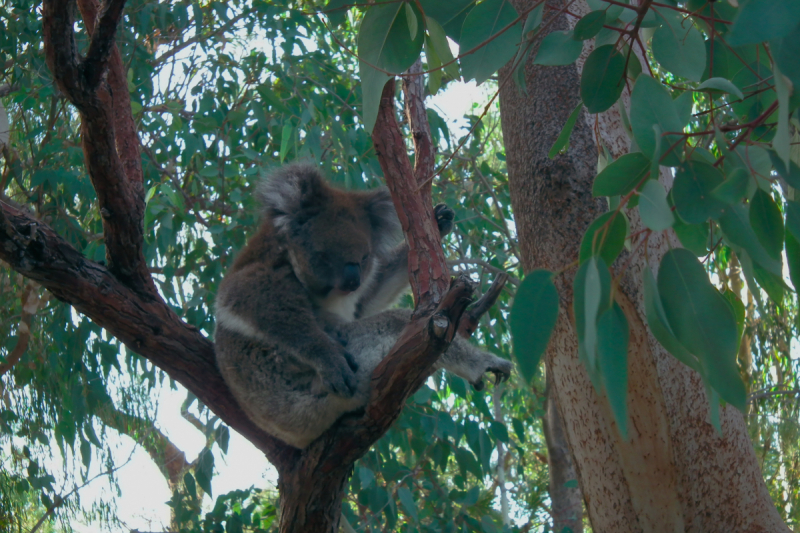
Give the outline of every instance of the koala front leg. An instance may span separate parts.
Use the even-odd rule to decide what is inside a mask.
[[[318,374],[322,390],[347,398],[352,397],[357,391],[357,362],[345,349],[343,345],[330,337],[319,324],[313,310],[313,306],[304,289],[294,276],[285,276],[280,279],[271,279],[270,274],[256,268],[237,271],[220,290],[216,307],[217,326],[237,333],[271,347],[273,352],[279,357],[292,359],[311,368]]]
[[[408,290],[408,245],[404,242],[377,260],[377,270],[372,278],[370,283],[359,299],[355,314],[355,319],[366,318],[392,306],[404,291]],[[455,212],[444,204],[438,204],[433,208],[441,238],[443,238],[453,230]]]
[[[509,379],[513,367],[512,362],[480,349],[472,345],[467,339],[457,336],[453,341],[445,354],[444,353],[437,363],[437,368],[443,368],[469,381],[477,391],[484,388],[483,376],[490,372],[494,374],[496,383],[502,382]]]

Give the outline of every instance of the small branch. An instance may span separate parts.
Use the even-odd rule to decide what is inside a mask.
[[[31,328],[33,319],[41,304],[47,301],[47,297],[40,299],[39,294],[39,285],[33,282],[28,282],[25,286],[21,299],[22,306],[22,310],[19,323],[17,327],[17,344],[8,356],[6,363],[0,365],[0,378],[18,363],[27,350],[31,335]]]
[[[748,395],[747,402],[751,403],[761,399],[777,396],[785,395],[790,396],[800,396],[800,389],[792,389],[788,390],[782,390],[774,391],[762,390],[754,392]]]
[[[470,337],[477,328],[481,317],[493,306],[500,295],[506,283],[511,277],[506,273],[501,273],[495,279],[489,290],[465,312],[461,319],[459,327],[459,334],[466,338]]]
[[[378,116],[372,135],[375,150],[392,196],[409,248],[409,274],[416,305],[415,316],[426,315],[441,301],[449,286],[449,274],[446,264],[438,230],[434,223],[433,207],[429,191],[417,191],[417,185],[396,117],[394,98],[394,79],[390,79],[383,89]]]
[[[406,77],[402,80],[406,114],[410,126],[414,147],[415,157],[414,174],[417,184],[426,184],[430,188],[430,178],[434,172],[436,148],[433,142],[424,102],[425,98],[424,79],[421,73],[422,69],[421,58],[417,60],[407,72],[417,76]]]
[[[125,0],[107,0],[104,5],[96,28],[90,30],[92,37],[85,57],[80,66],[88,90],[96,89],[107,69],[111,51],[114,46],[114,39],[119,22],[122,16]]]

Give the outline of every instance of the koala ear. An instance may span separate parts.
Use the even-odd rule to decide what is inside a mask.
[[[372,244],[375,251],[380,254],[387,252],[396,245],[402,234],[402,230],[389,190],[384,186],[369,192],[365,200],[365,207],[370,220],[372,232]]]
[[[329,188],[320,172],[314,166],[307,164],[292,164],[280,168],[266,176],[257,187],[257,197],[261,203],[264,216],[271,220],[276,229],[280,229],[284,227],[310,207],[323,205],[329,196]]]

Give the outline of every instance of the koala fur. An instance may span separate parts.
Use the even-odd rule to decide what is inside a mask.
[[[386,310],[408,286],[407,245],[399,244],[400,226],[387,188],[363,192],[343,191],[328,185],[312,165],[289,165],[271,175],[258,190],[264,211],[262,224],[239,255],[221,283],[216,300],[216,352],[219,369],[243,410],[259,427],[295,447],[304,448],[344,414],[364,407],[368,400],[371,373],[393,345],[409,320],[409,310]],[[484,373],[491,371],[507,379],[512,363],[476,348],[459,337],[439,360],[439,365],[479,386]],[[436,207],[440,231],[447,232],[452,224],[452,210]]]

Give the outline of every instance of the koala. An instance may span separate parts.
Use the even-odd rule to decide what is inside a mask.
[[[257,426],[296,448],[305,448],[343,415],[364,408],[369,398],[372,371],[389,351],[410,319],[410,310],[387,310],[408,287],[408,247],[400,241],[400,225],[387,188],[380,188],[365,192],[344,191],[329,185],[313,166],[296,164],[283,167],[261,183],[258,194],[263,209],[261,225],[236,258],[219,287],[215,308],[216,323],[215,342],[218,368],[241,407]],[[475,348],[465,339],[457,338],[437,364],[481,387],[483,374],[493,371],[499,379],[507,379],[511,371],[511,362]],[[453,212],[440,205],[436,210],[440,233],[452,229]]]

